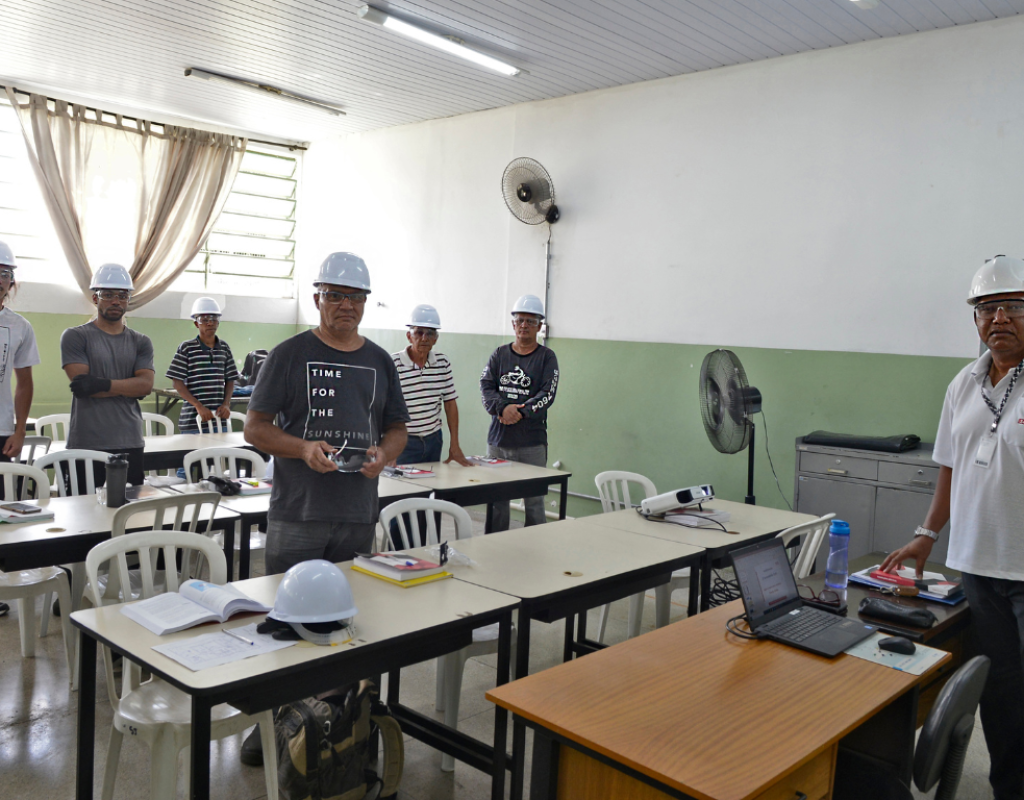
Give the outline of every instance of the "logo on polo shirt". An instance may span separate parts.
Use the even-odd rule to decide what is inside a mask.
[[[1018,419],[1017,422],[1019,424],[1024,425],[1024,419]]]

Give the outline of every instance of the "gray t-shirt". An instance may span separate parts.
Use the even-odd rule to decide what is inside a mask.
[[[118,335],[110,335],[90,322],[83,325],[66,329],[61,336],[61,351],[62,367],[75,363],[88,365],[90,375],[117,380],[134,378],[137,370],[154,370],[152,342],[148,337],[127,327]],[[73,397],[70,427],[68,435],[67,448],[112,450],[144,447],[141,411],[137,398],[120,397],[88,398]]]
[[[364,451],[380,442],[382,431],[396,421],[410,421],[398,375],[390,354],[368,339],[358,351],[344,352],[327,346],[311,330],[292,337],[271,350],[262,367],[248,409],[277,416],[278,426],[286,433],[307,440],[323,440],[336,447]],[[275,458],[274,478],[268,518],[279,521],[318,521],[368,523],[376,521],[378,514],[377,479],[368,479],[360,473],[316,473],[300,459]]]

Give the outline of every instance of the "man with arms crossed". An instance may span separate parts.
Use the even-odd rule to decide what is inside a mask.
[[[105,264],[95,271],[90,288],[94,291],[92,301],[97,307],[97,317],[86,324],[64,330],[61,339],[62,368],[71,380],[72,408],[67,444],[67,449],[88,449],[128,454],[128,482],[139,487],[144,481],[143,458],[144,445],[141,411],[138,400],[151,392],[154,380],[153,345],[148,337],[127,327],[123,321],[134,286],[128,271],[117,264]],[[105,479],[105,469],[98,465],[95,470],[97,486]]]
[[[512,323],[516,338],[513,343],[499,347],[492,354],[480,380],[483,405],[492,418],[488,435],[488,456],[545,467],[547,459],[547,413],[555,398],[559,375],[557,358],[552,350],[538,343],[537,338],[544,316],[543,304],[535,295],[524,295],[517,300],[512,311]],[[545,523],[544,501],[542,497],[525,498],[527,526]],[[505,501],[492,504],[492,531],[508,530],[510,505]]]
[[[1024,261],[1000,255],[987,261],[974,277],[968,301],[974,308],[974,320],[981,340],[989,351],[963,369],[947,388],[932,458],[941,465],[936,490],[927,516],[910,543],[888,555],[881,568],[891,571],[912,559],[920,576],[938,533],[949,520],[950,526],[947,565],[962,572],[963,584],[971,609],[971,624],[978,651],[993,661],[981,702],[982,724],[991,759],[990,779],[996,800],[1020,800],[1024,795],[1024,680],[1022,636],[1024,629],[1024,367]]]

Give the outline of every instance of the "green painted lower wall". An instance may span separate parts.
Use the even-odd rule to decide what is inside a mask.
[[[550,343],[560,359],[561,378],[557,400],[549,415],[549,465],[558,460],[573,474],[570,491],[595,495],[594,475],[607,469],[628,470],[648,475],[661,491],[709,481],[725,499],[742,500],[746,487],[746,454],[726,455],[717,452],[706,438],[701,422],[697,386],[700,366],[708,346],[556,339]],[[792,500],[795,438],[813,430],[876,434],[915,433],[928,442],[934,438],[946,385],[969,360],[856,353],[735,348],[753,385],[762,390],[772,456],[785,499]],[[484,453],[489,420],[479,401],[478,378],[489,355],[506,337],[442,333],[437,348],[451,357],[460,398],[461,438],[466,454]],[[43,363],[33,371],[35,382],[34,416],[69,411],[70,395],[59,357],[59,338],[65,328],[88,321],[85,316],[26,313],[35,330]],[[308,326],[225,322],[219,333],[230,344],[240,366],[247,351],[270,347]],[[154,341],[158,386],[169,384],[163,376],[179,342],[195,334],[191,321],[133,318],[129,323]],[[758,417],[755,493],[759,504],[784,507],[765,453],[765,427]],[[406,346],[405,331],[363,330],[364,334],[392,353]],[[598,512],[593,501],[571,499],[569,513],[575,517]]]

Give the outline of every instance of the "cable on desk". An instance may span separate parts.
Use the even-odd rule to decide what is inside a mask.
[[[733,634],[739,638],[755,640],[766,638],[753,632],[749,629],[749,623],[746,618],[745,614],[728,619],[726,623],[727,632]],[[742,621],[748,625],[746,630],[740,629],[738,626],[739,621]]]
[[[654,516],[650,516],[644,515],[639,507],[636,507],[636,512],[646,520],[683,527],[692,527],[695,529],[705,529],[711,527],[707,525],[687,526],[665,519],[664,515]],[[712,523],[724,532],[728,533],[728,530],[721,522],[688,512],[684,509],[683,511],[673,512],[673,516],[691,516],[705,523]]]
[[[718,570],[712,569],[712,579],[709,600],[709,607],[716,607],[735,600],[740,599],[741,595],[738,581],[734,578],[730,579],[722,576]]]

